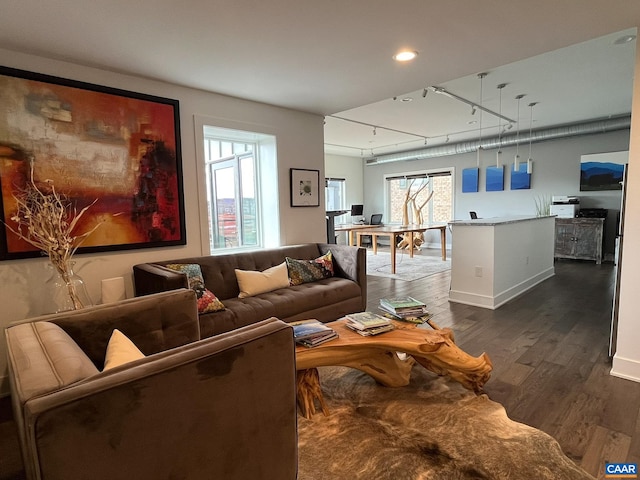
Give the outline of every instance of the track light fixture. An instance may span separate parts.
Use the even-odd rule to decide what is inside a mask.
[[[494,116],[502,119],[509,123],[515,123],[514,120],[502,115],[501,113],[497,113],[465,98],[448,91],[443,87],[436,86],[432,86],[428,88],[436,93],[440,94],[459,101],[464,103],[472,107],[474,107]],[[486,76],[486,73],[478,75],[482,75]]]

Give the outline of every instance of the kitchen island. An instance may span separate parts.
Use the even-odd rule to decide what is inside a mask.
[[[536,217],[530,216],[513,216],[468,220],[452,221],[451,280],[449,301],[493,309],[497,308],[555,274],[554,265],[554,246],[555,216]]]

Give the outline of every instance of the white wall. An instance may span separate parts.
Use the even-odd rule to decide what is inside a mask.
[[[106,278],[124,276],[128,296],[133,296],[132,265],[143,262],[200,255],[203,250],[201,238],[202,229],[207,228],[205,215],[201,215],[198,191],[202,191],[204,179],[197,176],[194,114],[218,119],[221,126],[264,132],[277,136],[277,141],[280,225],[265,225],[267,229],[280,229],[281,244],[293,244],[314,241],[326,241],[324,209],[324,189],[320,189],[320,208],[291,208],[289,193],[289,168],[319,169],[320,178],[324,178],[323,117],[150,80],[9,51],[0,49],[0,65],[179,100],[180,110],[187,241],[187,246],[135,250],[111,253],[77,255],[76,270],[85,279],[91,298],[97,303],[100,299],[100,280]],[[47,260],[36,259],[0,261],[0,326],[5,327],[9,322],[42,313],[41,287],[47,275],[45,268]],[[3,336],[0,342],[0,393],[7,391],[8,385],[2,381],[6,371],[6,348]]]
[[[346,189],[345,202],[347,210],[352,204],[364,204],[363,162],[359,157],[352,157],[326,154],[325,157],[325,176],[333,178],[344,178],[346,183],[345,188]],[[335,217],[335,224],[351,222],[351,217],[348,213],[340,216]],[[344,244],[348,243],[346,231],[338,235],[337,239],[337,243]],[[371,213],[376,213],[371,211],[365,203],[364,208],[365,218],[370,218]]]
[[[463,168],[476,167],[476,153],[454,155],[424,160],[381,164],[364,167],[364,178],[365,190],[364,201],[369,208],[384,210],[384,199],[380,192],[384,191],[384,174],[450,167],[455,167],[455,180],[454,219],[469,219],[469,211],[476,211],[479,217],[485,218],[518,215],[530,215],[536,213],[535,199],[542,196],[561,195],[575,195],[581,198],[581,208],[608,208],[606,251],[613,253],[616,218],[620,205],[621,191],[579,192],[580,170],[580,157],[585,154],[629,150],[629,130],[555,140],[533,144],[532,153],[534,160],[531,189],[511,191],[509,184],[510,174],[506,171],[511,165],[505,165],[505,190],[500,192],[486,192],[484,186],[485,180],[484,171],[486,167],[495,165],[495,150],[485,151],[481,162],[480,187],[478,193],[462,193],[461,176]],[[507,163],[515,154],[515,147],[503,148],[503,157]]]
[[[619,288],[620,293],[618,322],[617,349],[613,359],[612,374],[618,376],[640,382],[640,324],[639,317],[640,255],[640,201],[640,48],[636,54],[636,66],[635,70],[631,133],[627,182],[627,192],[625,206],[625,219],[623,235],[624,240],[621,264],[621,278]]]
[[[325,157],[325,176],[333,178],[344,178],[346,182],[346,207],[348,208],[353,204],[362,204],[364,200],[363,165],[361,158],[336,155],[327,155]],[[367,207],[365,204],[365,215],[371,215],[367,213]],[[337,217],[340,220],[347,217]]]

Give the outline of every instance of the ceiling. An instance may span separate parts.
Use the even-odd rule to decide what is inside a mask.
[[[504,116],[516,117],[516,94],[527,94],[521,101],[520,128],[528,128],[529,102],[536,101],[534,127],[623,114],[630,112],[635,43],[613,47],[610,43],[621,35],[617,33],[640,25],[640,3],[636,0],[598,0],[450,0],[445,2],[429,0],[323,0],[182,0],[179,5],[173,0],[116,0],[88,2],[81,0],[12,0],[3,2],[0,20],[0,48],[121,72],[327,116],[325,138],[327,153],[361,156],[408,149],[436,143],[477,136],[478,125],[470,125],[470,107],[432,92],[422,97],[423,88],[435,85],[479,103],[479,72],[489,72],[483,83],[483,106],[498,111],[497,83],[504,83],[502,106]],[[409,64],[398,64],[390,57],[403,47],[419,51],[419,57]],[[333,115],[419,135],[414,136],[377,129],[374,140],[372,128],[335,119]],[[485,113],[482,124],[487,134],[497,133],[496,118]],[[407,96],[414,98],[410,103],[396,100]]]

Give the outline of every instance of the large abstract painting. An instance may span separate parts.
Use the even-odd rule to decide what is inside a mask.
[[[77,226],[79,232],[87,231],[97,224],[101,224],[87,239],[78,252],[92,252],[186,244],[178,101],[18,70],[0,67],[0,212],[3,221],[10,225],[15,206],[14,194],[24,188],[30,178],[31,167],[35,185],[54,184],[56,189],[72,201],[78,211],[96,201],[81,218],[83,225]],[[37,251],[0,223],[0,259],[22,258],[40,255]]]

